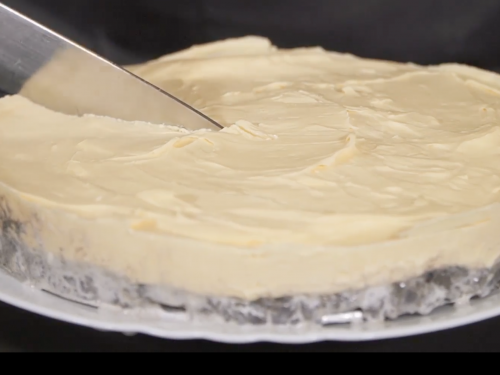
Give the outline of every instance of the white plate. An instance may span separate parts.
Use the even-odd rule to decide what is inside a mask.
[[[98,310],[58,298],[44,292],[33,289],[0,272],[0,300],[6,303],[31,312],[55,319],[99,330],[118,332],[129,334],[139,333],[167,339],[204,339],[226,343],[241,343],[270,342],[288,344],[303,344],[324,341],[366,341],[405,337],[444,330],[479,322],[500,315],[500,293],[483,300],[477,300],[466,306],[441,308],[429,317],[409,317],[394,322],[375,325],[354,327],[342,326],[327,328],[309,327],[280,329],[265,327],[246,329],[232,325],[214,324],[206,325],[194,324],[149,314],[128,314],[110,309]]]

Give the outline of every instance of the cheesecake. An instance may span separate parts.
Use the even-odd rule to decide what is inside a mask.
[[[375,60],[314,48],[279,49],[265,38],[251,36],[200,45],[126,69],[182,99],[225,127],[220,131],[187,131],[181,124],[130,122],[87,114],[73,117],[35,104],[18,94],[0,99],[0,267],[21,280],[64,297],[96,305],[109,304],[131,309],[148,306],[191,313],[192,319],[219,319],[240,324],[293,324],[324,321],[325,316],[358,311],[367,319],[393,319],[408,313],[428,314],[441,305],[490,294],[498,287],[500,243],[500,74],[454,63],[432,66]]]

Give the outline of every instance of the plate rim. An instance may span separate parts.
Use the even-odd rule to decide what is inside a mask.
[[[51,319],[99,331],[121,333],[126,335],[141,334],[167,340],[205,340],[228,344],[250,344],[263,342],[281,344],[310,344],[327,341],[332,342],[361,342],[380,341],[417,336],[444,331],[473,324],[500,316],[500,292],[483,299],[472,301],[470,305],[456,307],[450,306],[441,309],[439,313],[425,317],[408,317],[394,322],[360,326],[342,327],[315,328],[309,331],[304,326],[298,329],[265,327],[260,329],[238,327],[230,324],[202,324],[186,322],[144,319],[115,309],[96,310],[49,294],[22,283],[0,270],[0,301],[25,311]]]

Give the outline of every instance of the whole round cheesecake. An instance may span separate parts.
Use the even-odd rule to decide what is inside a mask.
[[[139,292],[145,288],[167,291],[169,301],[186,296],[252,303],[297,297],[332,296],[399,284],[442,270],[459,270],[483,273],[494,268],[500,255],[500,75],[457,64],[424,67],[419,65],[370,60],[317,48],[277,49],[265,38],[247,37],[198,46],[127,69],[170,92],[225,126],[220,132],[189,131],[171,124],[134,123],[93,116],[72,117],[40,107],[17,95],[0,99],[0,264],[10,272],[43,288],[85,299],[130,306],[154,299]],[[493,288],[492,278],[473,276],[472,283]]]

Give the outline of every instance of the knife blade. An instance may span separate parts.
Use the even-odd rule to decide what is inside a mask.
[[[207,129],[214,130],[223,129],[218,123],[181,100],[117,65],[75,43],[16,11],[0,3],[0,89],[10,94],[19,94],[34,102],[50,109],[71,115],[78,115],[90,114],[115,118],[127,121],[142,121],[159,124],[176,125],[191,130]]]

